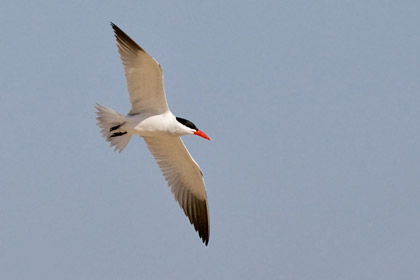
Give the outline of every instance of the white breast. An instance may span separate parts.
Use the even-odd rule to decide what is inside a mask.
[[[164,135],[169,136],[180,136],[193,133],[193,130],[181,124],[177,121],[175,116],[168,110],[168,111],[162,114],[152,115],[149,113],[137,114],[132,116],[128,116],[129,121],[127,129],[132,131],[132,133],[137,134],[143,137],[150,136],[160,136]]]

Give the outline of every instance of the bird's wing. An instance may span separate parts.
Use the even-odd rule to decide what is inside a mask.
[[[165,95],[163,79],[163,72],[160,64],[117,26],[115,24],[111,23],[117,42],[118,49],[124,66],[132,108],[129,114],[136,114],[146,112],[152,112],[158,114],[168,111],[168,106]]]
[[[176,199],[186,215],[205,244],[207,245],[209,240],[209,227],[210,229],[209,219],[207,197],[203,175],[198,165],[191,156],[180,137],[158,136],[160,137],[143,137],[149,148],[156,160]]]

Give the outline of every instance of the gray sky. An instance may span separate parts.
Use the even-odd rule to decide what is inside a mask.
[[[0,279],[6,279],[381,279],[416,279],[420,273],[420,106],[420,5],[418,1],[53,1],[19,1],[3,0],[0,12],[1,35],[0,46],[0,117],[2,121],[0,153]],[[209,142],[197,137],[184,137],[184,141],[204,172],[209,200],[211,231],[209,246],[205,247],[175,201],[147,147],[139,137],[134,138],[121,154],[115,153],[99,134],[93,106],[97,102],[124,113],[130,108],[123,70],[109,21],[116,23],[160,62],[164,69],[167,99],[174,114],[191,120],[214,140]]]

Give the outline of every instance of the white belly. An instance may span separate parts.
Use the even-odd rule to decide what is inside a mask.
[[[158,115],[151,115],[147,113],[130,116],[128,116],[128,123],[123,127],[127,126],[127,130],[131,131],[132,133],[137,134],[141,136],[159,136],[166,135],[179,136],[176,132],[176,127],[177,122],[175,116],[169,111],[165,113]]]

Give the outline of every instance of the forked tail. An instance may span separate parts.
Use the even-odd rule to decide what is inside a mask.
[[[99,104],[96,104],[95,108],[97,109],[97,115],[98,125],[101,129],[102,134],[110,144],[111,147],[115,145],[115,150],[122,151],[130,141],[132,134],[124,130],[123,126],[126,122],[126,117],[118,113],[111,109],[106,107]]]

